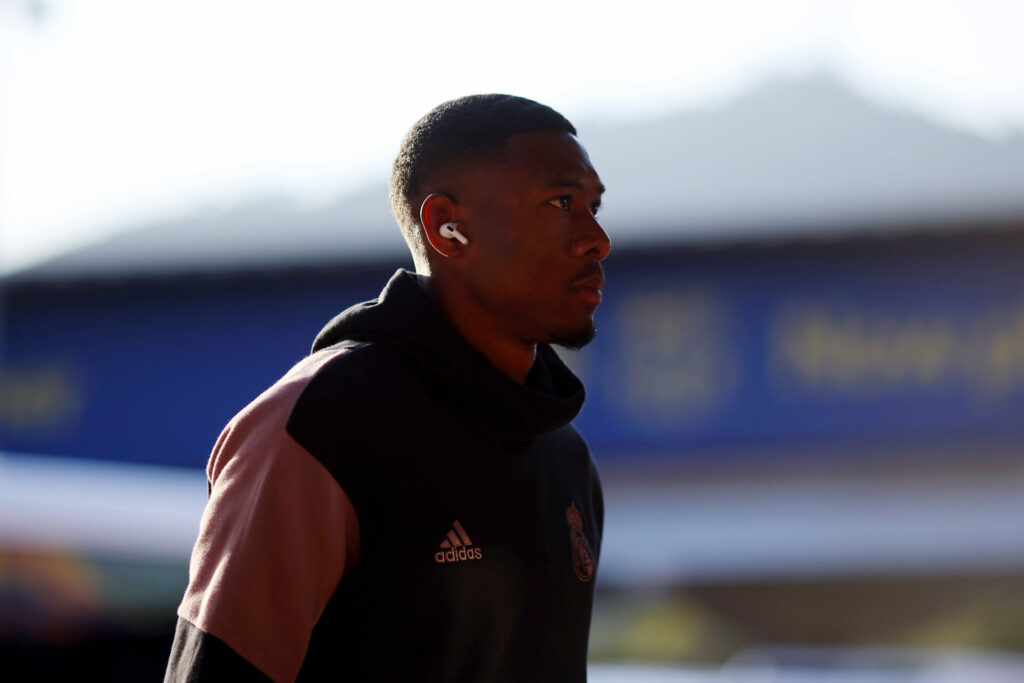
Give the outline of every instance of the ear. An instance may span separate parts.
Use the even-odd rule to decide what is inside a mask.
[[[443,193],[432,193],[426,197],[421,205],[419,215],[421,224],[427,241],[434,251],[447,258],[458,257],[464,252],[465,246],[456,240],[445,237],[440,234],[440,227],[447,222],[459,222],[459,208],[457,203],[449,196]]]

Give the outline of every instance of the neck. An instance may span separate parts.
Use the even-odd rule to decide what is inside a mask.
[[[449,321],[469,344],[487,358],[494,367],[519,384],[523,385],[536,357],[536,344],[527,344],[497,333],[498,327],[477,309],[469,304],[461,294],[459,288],[450,284],[446,278],[427,277],[427,289]]]

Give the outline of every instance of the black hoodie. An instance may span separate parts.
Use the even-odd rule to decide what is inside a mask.
[[[332,487],[319,496],[306,492],[321,485],[315,481],[288,495],[263,494],[287,501],[300,498],[300,526],[324,527],[313,538],[358,538],[357,549],[344,555],[342,577],[328,596],[322,592],[316,610],[298,680],[583,681],[586,677],[586,653],[603,508],[599,481],[586,445],[570,423],[585,399],[582,385],[548,346],[541,344],[524,386],[499,372],[455,331],[414,275],[399,270],[377,300],[354,306],[333,319],[317,337],[305,373],[287,375],[278,394],[265,394],[239,416],[260,411],[260,401],[287,404],[285,431],[302,459],[315,461]],[[167,673],[193,671],[185,640],[215,640],[243,657],[275,678],[291,676],[225,620],[209,616],[216,581],[200,577],[213,558],[193,555],[193,579],[180,612],[179,639]],[[240,447],[228,447],[233,437],[223,435],[211,459],[212,506],[218,490],[217,476],[241,456],[256,460],[268,449],[249,446],[245,416],[234,426]],[[277,479],[263,468],[254,486],[227,479],[223,487],[247,498]],[[323,571],[306,554],[296,551],[315,584]],[[203,528],[228,525],[208,509]],[[293,524],[258,534],[292,537]],[[197,546],[238,554],[201,536]],[[330,498],[329,515],[317,514],[317,499]],[[239,519],[263,519],[257,506],[251,506]],[[253,607],[249,606],[235,621],[252,625]],[[278,584],[270,577],[253,591],[271,591]],[[347,511],[345,528],[337,528],[341,508]],[[279,554],[267,561],[273,568],[284,561]],[[296,585],[293,575],[280,584]]]

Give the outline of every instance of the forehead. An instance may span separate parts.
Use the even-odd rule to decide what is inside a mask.
[[[507,141],[501,165],[520,178],[532,184],[547,185],[570,181],[574,184],[593,185],[600,190],[600,180],[590,161],[586,151],[574,136],[566,132],[543,131],[519,134],[510,137]]]

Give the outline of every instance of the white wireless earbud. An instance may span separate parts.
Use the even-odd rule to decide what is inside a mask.
[[[441,225],[439,232],[445,238],[458,240],[461,244],[466,245],[470,242],[468,240],[456,227],[456,223],[449,222]]]

